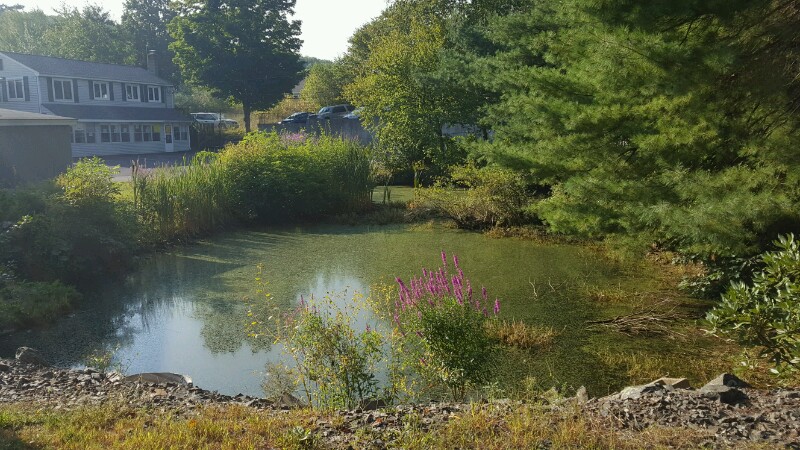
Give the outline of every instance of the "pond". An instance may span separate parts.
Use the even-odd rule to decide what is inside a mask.
[[[548,351],[515,351],[503,365],[500,383],[508,386],[530,375],[542,385],[586,386],[597,395],[621,386],[625,381],[597,355],[642,346],[659,351],[652,340],[636,342],[608,331],[587,329],[585,321],[615,315],[630,308],[620,303],[598,304],[587,299],[585,287],[643,286],[654,282],[585,248],[509,238],[496,239],[480,234],[431,226],[390,226],[382,227],[312,226],[306,227],[234,232],[146,259],[138,270],[122,281],[108,285],[87,296],[75,312],[49,329],[20,332],[0,338],[0,356],[12,356],[15,348],[24,345],[36,347],[58,365],[83,366],[91,353],[113,352],[112,364],[129,372],[173,372],[191,375],[196,385],[228,394],[260,395],[265,363],[284,357],[268,339],[247,336],[247,309],[262,302],[255,279],[261,266],[267,289],[284,308],[297,304],[301,295],[322,297],[327,293],[358,292],[368,294],[370,285],[419,274],[422,268],[438,267],[441,249],[458,255],[467,276],[503,301],[501,316],[555,329],[558,334]]]

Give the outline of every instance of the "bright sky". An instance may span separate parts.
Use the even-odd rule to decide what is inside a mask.
[[[380,14],[387,4],[387,0],[297,0],[294,19],[303,21],[301,38],[304,42],[301,52],[302,55],[331,60],[344,53],[347,48],[347,41],[356,29]],[[39,8],[47,14],[53,14],[53,10],[63,3],[73,6],[82,7],[86,2],[75,1],[67,2],[60,0],[0,0],[0,2],[8,4],[22,4],[28,10]],[[121,17],[124,0],[97,0],[89,2],[99,4],[117,20]]]

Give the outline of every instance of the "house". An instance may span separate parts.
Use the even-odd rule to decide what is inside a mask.
[[[190,150],[190,118],[174,109],[174,86],[157,76],[155,52],[148,53],[147,68],[90,62],[43,56],[6,52],[0,52],[0,108],[72,118],[78,121],[72,130],[71,145],[73,157],[157,153]]]
[[[76,120],[57,116],[4,109],[0,109],[0,187],[52,178],[63,172],[72,161],[70,140]]]

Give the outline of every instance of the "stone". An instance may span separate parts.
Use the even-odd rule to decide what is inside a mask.
[[[576,392],[575,397],[575,401],[581,404],[588,402],[589,399],[587,391],[585,387],[586,386],[580,386]]]
[[[752,387],[748,383],[740,379],[732,374],[725,373],[720,375],[714,379],[708,382],[703,388],[714,385],[719,386],[724,386],[736,388],[747,388]]]
[[[171,373],[140,373],[122,378],[122,382],[137,383],[144,383],[161,384],[174,383],[178,385],[191,387],[192,383],[191,378],[183,375]]]
[[[647,385],[630,386],[625,388],[618,393],[605,398],[612,400],[618,400],[639,399],[643,395],[653,393],[664,393],[667,389],[664,385],[656,384],[645,384]]]
[[[379,409],[385,408],[388,404],[382,399],[369,399],[362,401],[360,406],[364,410],[369,411],[373,411]]]
[[[42,356],[38,350],[28,347],[21,347],[16,350],[15,358],[18,362],[41,366],[49,367],[50,363]]]
[[[699,394],[706,398],[716,399],[725,404],[733,405],[746,402],[748,400],[748,396],[742,391],[736,388],[723,385],[712,384],[708,384],[697,391]]]
[[[11,368],[9,365],[2,363],[0,363],[0,372],[10,372]]]
[[[691,389],[691,385],[686,378],[676,378],[662,377],[652,382],[651,384],[657,384],[671,386],[676,389]]]

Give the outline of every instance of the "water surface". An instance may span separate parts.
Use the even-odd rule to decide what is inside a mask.
[[[247,337],[248,308],[263,305],[264,299],[257,294],[259,266],[263,267],[262,278],[278,305],[286,309],[297,303],[301,295],[322,297],[328,293],[368,293],[370,285],[420,273],[422,267],[438,267],[440,250],[458,254],[464,271],[476,287],[483,285],[503,302],[502,316],[553,327],[560,333],[549,352],[517,351],[504,367],[501,382],[508,383],[532,375],[543,383],[577,385],[586,384],[597,394],[615,388],[620,383],[601,375],[602,364],[588,348],[600,341],[609,346],[624,345],[624,340],[585,329],[584,321],[614,313],[616,306],[597,307],[564,287],[582,284],[611,285],[638,282],[616,265],[581,247],[543,244],[519,239],[493,239],[480,234],[448,229],[404,226],[372,227],[320,226],[235,232],[150,258],[125,280],[103,288],[88,296],[74,313],[50,329],[17,333],[0,339],[0,355],[9,356],[20,345],[35,346],[60,365],[82,366],[89,354],[112,350],[114,364],[129,373],[162,371],[189,374],[199,386],[229,394],[260,395],[265,362],[282,358],[280,348],[273,347],[268,339]]]

